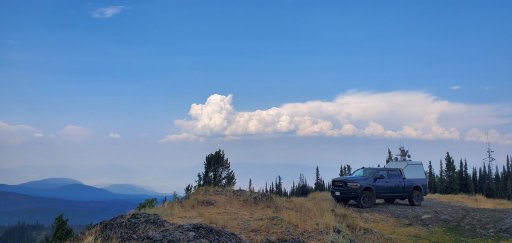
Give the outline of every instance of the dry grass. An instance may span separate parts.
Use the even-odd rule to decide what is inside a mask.
[[[429,194],[426,198],[430,199],[446,202],[459,205],[463,205],[469,207],[477,208],[500,209],[512,209],[512,201],[510,201],[499,199],[490,199],[485,197],[481,195],[463,195],[465,194],[451,195]]]
[[[373,213],[368,210],[360,210],[337,205],[332,199],[329,193],[314,193],[306,198],[259,197],[262,195],[243,192],[229,191],[209,188],[192,194],[190,199],[177,203],[171,203],[149,210],[150,213],[157,213],[167,220],[174,223],[206,223],[236,233],[246,240],[253,242],[261,242],[268,238],[275,240],[292,238],[299,236],[307,242],[346,242],[350,239],[360,242],[409,242],[413,241],[426,242],[451,242],[452,240],[441,231],[436,229],[430,230],[404,223],[396,219]]]
[[[247,240],[259,243],[268,237],[276,240],[298,236],[308,241],[324,241],[325,237],[340,225],[354,225],[352,215],[347,213],[347,209],[336,205],[327,193],[315,193],[306,198],[293,198],[289,199],[269,196],[261,197],[257,194],[252,195],[247,192],[238,192],[215,189],[203,189],[193,194],[190,199],[180,203],[171,203],[148,211],[160,215],[167,220],[174,223],[206,223],[237,233]]]

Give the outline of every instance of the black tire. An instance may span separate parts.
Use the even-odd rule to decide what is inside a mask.
[[[396,201],[395,200],[394,198],[388,198],[384,199],[385,202],[391,204],[392,204]]]
[[[418,190],[413,190],[409,196],[408,200],[409,204],[409,205],[414,206],[420,206],[422,201],[423,201],[423,194]]]
[[[374,204],[375,200],[375,198],[372,192],[368,191],[362,191],[361,194],[357,200],[357,203],[360,208],[369,208]]]

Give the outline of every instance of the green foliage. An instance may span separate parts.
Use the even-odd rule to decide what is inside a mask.
[[[325,183],[320,174],[318,166],[316,167],[315,176],[314,191],[324,191],[326,190],[326,186]]]
[[[47,230],[44,225],[36,223],[37,224],[32,224],[23,222],[21,223],[17,223],[16,225],[8,227],[5,231],[0,234],[0,242],[5,243],[27,243],[38,242],[42,240],[47,233]]]
[[[203,173],[198,173],[197,187],[204,187],[208,186],[219,187],[226,187],[231,188],[235,186],[236,180],[235,175],[233,171],[230,167],[229,159],[225,158],[225,154],[223,150],[219,150],[206,156],[204,163],[204,169]]]
[[[459,168],[456,169],[454,161],[447,151],[445,158],[445,164],[440,160],[440,168],[439,175],[436,175],[431,167],[430,161],[428,174],[429,184],[429,189],[431,193],[451,194],[463,193],[470,194],[481,194],[489,198],[500,198],[512,200],[512,162],[507,154],[506,162],[502,165],[501,173],[498,166],[493,170],[490,163],[484,163],[480,168],[472,167],[472,172],[470,175],[468,168],[467,161],[461,159],[459,163]],[[432,178],[434,178],[435,183],[432,183]]]
[[[185,199],[189,199],[190,198],[190,194],[191,194],[193,190],[193,186],[190,184],[188,184],[185,188]]]
[[[301,173],[299,177],[299,180],[297,185],[296,187],[294,182],[292,188],[290,191],[290,196],[303,197],[307,197],[310,193],[314,191],[314,188],[308,185],[307,181],[303,174]]]
[[[351,166],[349,165],[345,165],[344,167],[341,163],[340,169],[339,176],[346,176],[351,174]]]
[[[157,204],[157,199],[155,198],[145,199],[142,203],[139,203],[136,209],[139,211],[141,211],[145,209],[149,209],[154,208]]]
[[[388,155],[385,162],[387,163],[385,164],[387,164],[392,161],[393,161],[393,156],[391,151],[388,147]]]
[[[445,189],[445,193],[450,194],[455,194],[459,192],[458,181],[457,179],[456,168],[454,160],[447,151],[445,158],[445,176],[446,180]]]
[[[437,193],[436,181],[436,177],[434,172],[433,169],[431,161],[429,161],[428,170],[428,188],[430,193]]]
[[[68,219],[64,218],[63,214],[61,214],[56,217],[53,225],[52,226],[52,234],[51,241],[52,243],[56,243],[65,242],[73,238],[74,234],[73,230],[72,230],[68,224]]]

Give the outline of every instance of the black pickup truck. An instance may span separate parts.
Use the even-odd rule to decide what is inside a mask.
[[[332,180],[332,184],[331,195],[337,202],[346,204],[353,199],[361,208],[366,208],[370,207],[375,203],[376,199],[383,199],[388,203],[394,203],[396,199],[404,200],[408,199],[410,206],[420,206],[424,196],[428,193],[427,181],[422,162],[402,161],[390,162],[385,168],[361,168],[355,171],[349,176],[338,177]]]

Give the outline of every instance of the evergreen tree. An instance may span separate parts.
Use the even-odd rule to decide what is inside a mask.
[[[347,175],[350,175],[352,171],[351,166],[350,165],[346,165],[346,169]]]
[[[465,184],[464,184],[466,191],[466,193],[473,194],[474,194],[474,189],[473,182],[471,178],[471,175],[469,174],[467,162],[468,161],[464,160],[464,176]]]
[[[206,156],[204,163],[204,172],[198,175],[198,182],[197,187],[213,186],[214,187],[227,187],[231,188],[235,186],[236,180],[235,175],[233,171],[230,167],[229,159],[225,158],[225,154],[223,150],[219,150]]]
[[[393,161],[393,156],[391,151],[388,147],[388,155],[386,159],[386,164],[387,164],[392,161]]]
[[[308,196],[311,191],[313,191],[313,189],[312,187],[308,185],[307,181],[303,174],[301,173],[299,177],[299,179],[297,187],[297,196],[301,197],[305,197]]]
[[[446,177],[445,193],[450,194],[454,194],[458,193],[458,186],[455,163],[453,159],[447,151],[445,158],[445,179]]]
[[[185,199],[189,199],[192,192],[192,190],[193,188],[191,184],[188,184],[185,188],[184,192],[185,194]]]
[[[439,189],[438,187],[438,192],[441,194],[445,194],[446,192],[446,183],[445,174],[444,172],[442,160],[440,160],[440,172],[438,181]]]
[[[484,165],[485,179],[485,193],[484,195],[489,198],[494,198],[495,196],[495,188],[494,184],[492,168],[491,167],[491,162],[487,163],[487,170],[485,170],[485,163]]]
[[[436,180],[431,161],[429,161],[428,170],[428,188],[430,193],[437,193],[435,186]]]
[[[496,168],[494,176],[494,182],[495,192],[494,197],[497,198],[501,198],[502,196],[501,179],[498,167],[496,164]]]
[[[480,193],[478,183],[478,178],[477,171],[476,167],[473,166],[471,180],[472,178],[472,183],[474,191],[474,193]]]
[[[252,181],[251,177],[249,180],[248,190],[249,192],[253,192]]]
[[[315,176],[314,191],[325,191],[325,184],[320,174],[318,166],[316,168]]]
[[[345,176],[346,174],[346,172],[345,172],[343,164],[341,164],[340,169],[339,176]]]
[[[464,171],[463,162],[461,158],[459,164],[459,169],[457,170],[457,174],[458,180],[457,178],[458,184],[459,192],[466,193],[467,193],[467,189],[465,176]]]
[[[275,186],[275,194],[279,196],[283,196],[284,191],[283,190],[282,183],[282,179],[279,175],[276,179]]]
[[[64,218],[63,214],[61,214],[56,217],[52,226],[52,235],[51,242],[54,243],[58,243],[65,242],[69,240],[74,236],[74,232],[68,224],[68,219]]]

